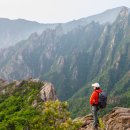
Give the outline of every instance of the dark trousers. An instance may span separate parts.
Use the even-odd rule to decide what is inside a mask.
[[[98,106],[94,105],[96,106],[92,106],[91,111],[92,109],[93,121],[94,119],[93,123],[93,126],[96,127],[97,127],[99,123],[98,116]]]

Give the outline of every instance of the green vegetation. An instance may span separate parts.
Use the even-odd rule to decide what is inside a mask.
[[[99,125],[101,130],[104,130],[105,128],[105,126],[101,118],[99,118]]]
[[[0,130],[75,130],[79,128],[81,124],[81,121],[75,121],[74,123],[70,117],[70,114],[67,109],[67,102],[53,101],[43,102],[40,98],[39,93],[40,89],[44,84],[45,83],[38,82],[22,81],[20,86],[15,86],[15,82],[5,87],[6,92],[4,97],[3,93],[0,96],[1,101],[0,102]],[[37,106],[33,107],[33,105],[32,105],[34,100],[37,100]]]
[[[39,114],[39,113],[36,109],[32,107],[32,103],[34,99],[38,99],[37,93],[38,95],[38,89],[44,84],[40,83],[35,83],[31,82],[23,81],[24,82],[20,85],[16,87],[14,83],[11,84],[6,87],[5,86],[5,91],[6,91],[5,95],[1,94],[0,97],[1,101],[0,106],[0,129],[3,130],[20,130],[27,129],[29,126],[30,122],[35,116]]]
[[[65,102],[63,103],[57,100],[57,101],[53,102],[55,101],[49,101],[45,102],[43,111],[42,112],[40,116],[38,116],[32,120],[32,129],[37,130],[75,130],[79,128],[81,126],[82,122],[81,122],[77,120],[78,121],[72,121],[71,117],[70,119],[70,114],[67,110],[67,102]]]

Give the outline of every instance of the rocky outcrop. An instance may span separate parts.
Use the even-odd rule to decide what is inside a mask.
[[[78,130],[94,130],[92,129],[93,127],[92,128],[93,120],[92,114],[90,114],[84,117],[80,118],[79,118],[83,123],[82,127]]]
[[[86,116],[78,119],[82,120],[80,121],[84,123],[83,124],[79,130],[95,130],[93,127],[93,118],[92,114],[90,114]],[[99,126],[98,130],[104,130],[106,129],[102,127],[101,129]]]
[[[42,87],[40,92],[40,96],[43,101],[47,101],[51,100],[56,101],[54,100],[58,99],[56,95],[56,92],[53,85],[51,83],[47,83],[47,81],[43,87]]]
[[[121,108],[117,107],[113,109],[110,113],[103,117],[103,121],[105,125],[106,129],[107,130],[130,130],[130,108]]]
[[[0,87],[3,86],[3,87],[9,84],[10,83],[6,80],[2,79],[0,79]]]
[[[100,126],[98,130],[130,130],[130,108],[126,108],[116,107],[114,108],[113,108],[111,112],[106,115],[102,118],[102,122],[100,121],[99,120],[101,126],[102,124],[104,128],[100,128]],[[91,114],[84,117],[80,118],[79,118],[83,123],[82,127],[78,130],[93,130],[93,118]]]

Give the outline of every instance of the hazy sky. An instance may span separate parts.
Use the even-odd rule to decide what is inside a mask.
[[[99,13],[104,11],[107,9],[113,8],[121,6],[126,6],[130,8],[130,0],[0,0],[0,17],[8,18],[13,19],[21,18],[33,21],[36,21],[44,23],[45,23],[65,22],[80,18],[85,17]]]

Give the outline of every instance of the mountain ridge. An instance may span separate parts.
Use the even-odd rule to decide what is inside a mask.
[[[49,24],[39,23],[38,22],[21,19],[9,20],[11,19],[5,18],[0,18],[0,34],[1,32],[0,41],[1,45],[0,48],[6,48],[10,46],[14,45],[21,40],[26,40],[31,34],[35,32],[40,33],[45,30],[49,28],[52,29],[56,28],[58,25],[62,25],[63,27],[64,32],[67,33],[69,31],[73,30],[73,29],[78,27],[79,26],[85,26],[93,21],[98,22],[102,24],[103,23],[109,22],[110,23],[116,19],[116,17],[121,9],[125,7],[119,7],[111,10],[105,11],[107,12],[102,13],[92,16],[84,18],[83,18],[76,20],[64,23],[53,23]],[[104,21],[105,20],[107,21]]]

